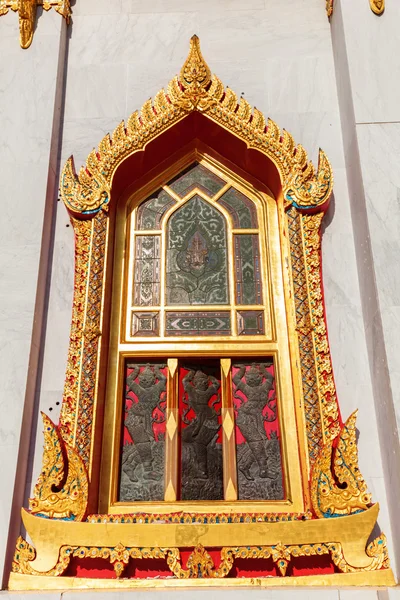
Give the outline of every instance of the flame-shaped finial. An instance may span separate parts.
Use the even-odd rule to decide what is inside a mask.
[[[193,35],[190,41],[190,47],[189,54],[181,70],[179,78],[183,86],[193,86],[205,88],[211,82],[211,72],[201,53],[200,46],[200,41],[197,35]]]

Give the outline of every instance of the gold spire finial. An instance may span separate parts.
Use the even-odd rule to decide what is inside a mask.
[[[190,41],[190,47],[189,54],[181,70],[179,78],[181,83],[185,86],[193,86],[205,88],[211,81],[211,72],[201,53],[200,46],[200,41],[197,35],[193,35]]]

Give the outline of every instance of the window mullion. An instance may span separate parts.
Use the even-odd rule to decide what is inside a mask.
[[[178,454],[179,450],[178,444],[179,420],[178,395],[177,391],[178,359],[174,358],[168,358],[168,382],[167,395],[166,418],[165,478],[165,484],[164,501],[169,502],[173,502],[177,500],[178,492],[178,470],[180,462]]]
[[[222,406],[221,410],[222,416],[223,444],[223,470],[224,492],[224,500],[231,501],[237,500],[238,494],[236,453],[235,432],[235,420],[232,393],[231,364],[231,359],[221,359],[222,401]]]

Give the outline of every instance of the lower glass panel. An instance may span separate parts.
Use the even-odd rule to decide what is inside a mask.
[[[167,365],[163,363],[142,363],[128,362],[125,367],[124,415],[120,472],[119,501],[158,501],[164,499],[165,424]]]
[[[211,361],[206,364],[181,364],[179,371],[179,407],[181,423],[181,500],[219,500],[223,498],[222,448],[221,414],[221,378],[219,361]]]
[[[280,435],[275,388],[274,366],[272,360],[262,363],[241,362],[232,366],[233,397],[235,409],[238,476],[238,490],[239,500],[277,500],[284,499],[283,477],[281,457]]]

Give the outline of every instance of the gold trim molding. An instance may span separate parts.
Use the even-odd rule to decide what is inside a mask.
[[[0,16],[6,14],[10,9],[18,13],[20,34],[20,44],[21,48],[26,49],[31,45],[33,38],[35,28],[37,7],[41,6],[47,11],[53,8],[65,18],[68,25],[71,15],[70,0],[0,0]]]

